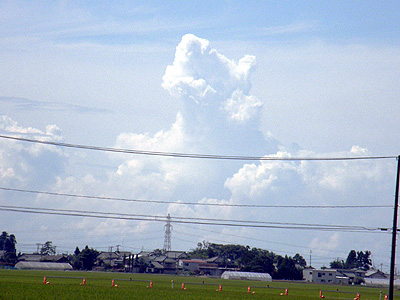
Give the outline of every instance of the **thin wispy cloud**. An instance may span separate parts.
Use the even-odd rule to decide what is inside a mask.
[[[293,23],[284,25],[267,27],[261,29],[260,32],[265,35],[281,35],[285,34],[304,33],[309,32],[317,30],[318,26],[317,27],[318,22],[299,22],[297,23]]]
[[[2,103],[12,106],[15,110],[30,111],[51,111],[64,112],[87,113],[111,113],[112,111],[108,109],[90,107],[59,102],[45,102],[32,100],[24,98],[4,97],[0,97],[0,107]]]

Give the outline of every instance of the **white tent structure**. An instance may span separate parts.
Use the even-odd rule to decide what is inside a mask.
[[[272,277],[267,273],[259,273],[249,272],[229,271],[225,271],[221,276],[222,279],[232,279],[247,280],[266,281],[272,281]]]
[[[73,270],[72,266],[68,263],[45,262],[40,262],[24,261],[19,261],[15,266],[16,269],[26,269],[47,270]]]

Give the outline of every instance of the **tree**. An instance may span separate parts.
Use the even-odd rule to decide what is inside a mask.
[[[274,257],[273,253],[266,250],[261,249],[257,248],[252,248],[251,250],[247,250],[239,260],[239,262],[243,271],[254,272],[264,273],[268,273],[272,276],[275,272],[275,268],[273,264]]]
[[[365,270],[369,270],[372,265],[372,262],[370,258],[372,252],[368,251],[364,251],[366,252],[360,251],[356,252],[355,250],[351,250],[348,255],[346,261],[341,260],[338,258],[330,263],[330,267],[336,269],[351,269],[355,268]]]
[[[303,278],[302,269],[296,267],[296,262],[293,258],[289,257],[286,254],[285,258],[281,257],[278,259],[278,263],[277,270],[274,277],[276,279],[296,280],[300,280]]]
[[[371,252],[369,251],[364,251],[366,252],[360,251],[356,252],[355,250],[351,250],[346,261],[345,265],[346,269],[357,268],[365,270],[369,270],[372,265],[372,262],[370,258]]]
[[[306,266],[306,261],[300,254],[296,254],[293,258],[288,256],[284,257],[277,255],[270,251],[258,248],[250,248],[250,246],[237,245],[231,244],[226,245],[202,242],[197,244],[197,248],[189,253],[189,256],[193,258],[209,258],[217,256],[222,259],[223,263],[220,264],[225,267],[236,268],[243,271],[265,273],[269,273],[274,278],[278,279],[301,280],[303,276],[302,273],[302,268]],[[275,263],[278,267],[278,269],[275,268]]]
[[[293,258],[297,264],[301,266],[302,268],[306,267],[307,263],[305,259],[299,254],[297,253]]]
[[[371,252],[369,251],[364,251],[366,252],[360,251],[358,252],[357,253],[357,267],[366,271],[370,269],[370,266],[372,266],[372,261],[370,258]]]
[[[138,257],[137,255],[134,262],[134,266],[139,269],[138,270],[139,273],[145,273],[147,268],[149,267],[149,264],[145,261],[143,257]]]
[[[56,246],[54,246],[52,245],[52,241],[47,241],[46,243],[42,245],[40,252],[41,255],[55,255],[56,253]]]
[[[366,284],[365,283],[365,279],[361,277],[357,277],[359,276],[355,277],[354,281],[352,282],[356,285]]]
[[[345,263],[345,268],[348,269],[355,268],[357,265],[357,254],[355,250],[351,250],[349,253]]]
[[[15,235],[12,234],[10,235],[5,231],[4,230],[0,236],[0,250],[2,250],[8,252],[16,252],[16,245],[17,241],[16,240]]]
[[[92,270],[95,264],[97,256],[100,254],[96,249],[90,248],[86,245],[86,247],[76,255],[75,254],[74,261],[74,267],[75,269],[88,270]],[[79,250],[78,246],[77,249]]]
[[[7,235],[9,234],[5,231],[4,230],[0,236],[0,250],[4,250],[4,248],[5,242],[9,235]]]
[[[3,260],[7,263],[15,264],[16,260],[16,245],[17,243],[16,238],[14,234],[9,235],[6,231],[3,231],[1,235],[0,236],[0,250],[6,251],[5,252]]]
[[[330,263],[330,268],[335,269],[345,269],[345,263],[344,261],[339,259],[338,257],[337,259],[331,262]]]

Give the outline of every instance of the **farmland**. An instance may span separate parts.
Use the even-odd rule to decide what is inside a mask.
[[[381,289],[356,286],[342,286],[322,285],[288,282],[263,282],[226,280],[211,278],[140,274],[88,272],[67,272],[12,270],[0,270],[0,299],[190,299],[211,299],[215,300],[224,299],[229,300],[242,299],[319,299],[319,291],[322,290],[327,299],[354,299],[357,293],[361,293],[361,299],[379,299]],[[49,284],[43,284],[44,276]],[[382,299],[387,290],[383,289]],[[186,289],[181,289],[184,282]],[[287,288],[288,296],[284,295]],[[112,279],[117,287],[112,285]],[[247,293],[250,285],[251,292]],[[222,291],[218,291],[221,284]],[[82,283],[85,277],[85,284]],[[395,299],[400,299],[397,295]]]

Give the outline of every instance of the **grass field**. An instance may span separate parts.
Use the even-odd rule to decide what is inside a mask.
[[[373,299],[378,300],[382,289],[382,300],[384,300],[384,295],[388,293],[387,289],[372,288],[356,286],[340,286],[285,282],[273,282],[265,283],[253,281],[221,280],[223,279],[142,274],[87,272],[66,272],[11,270],[0,270],[0,299],[106,299],[188,299],[211,299],[215,300],[258,299],[268,300],[278,299],[294,300],[319,299],[319,291],[322,290],[326,299],[354,299],[359,292],[362,300]],[[44,276],[50,284],[43,284]],[[182,290],[182,283],[185,283],[186,290]],[[285,293],[285,289],[288,289],[288,295],[280,296]],[[118,287],[112,287],[112,279]],[[248,293],[248,286],[251,286],[251,293]],[[87,284],[82,285],[84,277]],[[217,292],[221,284],[223,289]],[[151,280],[153,287],[149,288]],[[400,295],[395,297],[400,300]],[[172,289],[172,279],[174,284]]]

